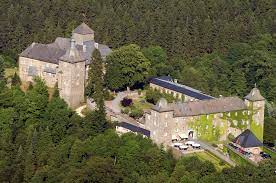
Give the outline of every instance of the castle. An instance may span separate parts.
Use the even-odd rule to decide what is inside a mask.
[[[169,145],[173,140],[189,138],[195,138],[214,142],[226,140],[230,134],[235,137],[237,136],[246,129],[250,129],[257,137],[261,142],[263,139],[264,117],[265,99],[260,93],[257,87],[253,88],[249,94],[243,100],[237,97],[222,97],[216,98],[208,95],[200,91],[184,85],[181,85],[174,81],[169,77],[159,77],[150,80],[150,87],[156,90],[170,94],[179,99],[182,102],[168,103],[163,97],[145,116],[145,128],[151,132],[150,136],[155,143],[160,144]]]
[[[103,59],[105,59],[107,55],[111,53],[111,49],[105,45],[96,43],[94,39],[94,31],[84,23],[83,23],[72,31],[72,38],[66,38],[58,37],[53,43],[47,44],[33,43],[22,52],[19,56],[19,75],[22,82],[33,82],[33,77],[38,76],[44,79],[48,87],[54,87],[57,82],[60,94],[60,95],[68,104],[72,108],[78,107],[84,100],[84,92],[86,80],[88,79],[88,74],[89,66],[92,62],[91,58],[92,54],[95,49],[99,50]]]

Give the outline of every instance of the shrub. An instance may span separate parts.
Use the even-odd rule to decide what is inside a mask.
[[[141,95],[142,91],[141,89],[138,89],[138,95]]]
[[[132,105],[133,103],[132,99],[126,97],[122,99],[124,100],[121,101],[121,105],[124,107],[127,107]]]
[[[214,143],[212,143],[212,146],[216,148],[217,146],[218,148],[218,145]]]
[[[133,108],[130,113],[129,116],[134,118],[137,119],[143,116],[143,110],[138,108]]]
[[[153,104],[156,104],[158,101],[162,96],[162,95],[159,91],[150,89],[146,91],[146,101]]]
[[[129,114],[130,110],[128,107],[123,109],[120,111],[124,114]]]
[[[225,164],[225,162],[224,161],[220,161],[219,164],[220,166],[224,166]]]
[[[108,101],[110,101],[114,99],[115,98],[114,94],[110,92],[107,90],[105,90],[104,93],[104,99]]]
[[[232,133],[229,133],[227,137],[228,139],[228,140],[232,141],[236,138],[235,137]]]

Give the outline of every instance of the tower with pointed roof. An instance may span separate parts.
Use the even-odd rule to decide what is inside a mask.
[[[87,24],[83,23],[82,24],[78,26],[78,27],[74,29],[72,33],[72,37],[76,42],[77,44],[82,45],[84,45],[82,44],[88,41],[94,41],[94,32]]]
[[[84,100],[85,78],[86,71],[85,66],[86,59],[82,51],[80,51],[76,48],[75,41],[74,39],[71,39],[70,47],[63,56],[59,58],[58,84],[59,89],[61,98],[62,98],[68,103],[69,107],[73,108],[73,109],[79,106]]]
[[[249,111],[249,115],[252,116],[250,124],[250,128],[252,132],[256,135],[259,140],[263,141],[263,137],[264,119],[265,101],[265,99],[261,94],[259,90],[256,85],[255,86],[248,95],[244,97],[246,106],[247,106]]]

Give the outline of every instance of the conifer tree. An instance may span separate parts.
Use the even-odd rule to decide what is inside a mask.
[[[12,86],[14,86],[21,85],[21,81],[18,75],[17,74],[16,72],[12,78],[12,82],[11,80]]]
[[[87,94],[95,100],[97,107],[100,110],[104,110],[104,97],[103,95],[104,91],[103,72],[103,62],[101,56],[101,55],[98,49],[94,49],[96,50],[93,52],[92,58],[93,64],[91,64],[91,66],[89,76],[89,81],[87,89]]]
[[[54,91],[52,97],[59,97],[59,90],[57,82],[54,87]]]

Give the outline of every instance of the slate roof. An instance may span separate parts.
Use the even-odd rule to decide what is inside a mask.
[[[46,44],[33,43],[20,54],[19,56],[47,62],[57,64],[60,58],[64,59],[66,51],[70,48],[70,38],[67,38],[57,37],[54,43]],[[95,48],[95,41],[87,41],[80,45],[76,45],[77,50],[83,53],[79,53],[84,56],[86,60],[86,64],[91,64],[91,56]],[[98,44],[98,48],[100,52],[103,59],[105,59],[107,55],[108,55],[113,51],[106,45],[102,44]],[[90,29],[87,25],[83,23],[75,29],[76,33],[91,33],[92,29]],[[84,51],[84,47],[86,48],[85,53]]]
[[[243,132],[233,140],[233,142],[241,146],[242,147],[247,148],[254,147],[258,147],[263,146],[262,142],[255,136],[253,132],[252,132],[248,129],[247,129]]]
[[[65,54],[61,57],[59,58],[60,60],[68,62],[73,63],[84,61],[86,60],[86,59],[83,52],[77,49],[75,43],[75,42],[72,38],[71,43],[71,45],[69,49],[67,49]]]
[[[65,50],[61,49],[55,45],[53,44],[45,44],[33,43],[19,55],[22,57],[24,57],[39,60],[55,64],[59,64],[58,63],[59,58],[65,54]]]
[[[261,94],[258,88],[254,87],[248,95],[244,97],[246,99],[252,101],[261,101],[266,99],[261,95]]]
[[[207,100],[203,100],[193,101],[181,103],[177,103],[167,104],[167,106],[161,106],[156,105],[151,109],[158,111],[158,112],[173,111],[175,116],[179,117],[192,116],[211,114],[218,113],[226,112],[243,110],[247,109],[246,105],[245,105],[244,101],[237,97],[221,97],[223,98],[219,98]]]
[[[84,35],[89,34],[93,34],[94,32],[87,24],[83,23],[82,24],[78,26],[78,27],[73,30],[73,33],[81,34]]]
[[[119,126],[130,130],[130,131],[139,133],[144,135],[148,137],[150,137],[150,131],[140,127],[134,125],[126,122],[121,122],[116,126]]]
[[[173,82],[171,77],[167,76],[161,76],[163,77],[151,78],[149,81],[149,82],[162,87],[178,92],[197,99],[200,100],[202,100],[213,99],[214,97],[208,95],[203,93],[203,92],[190,87],[185,85],[183,85]]]

